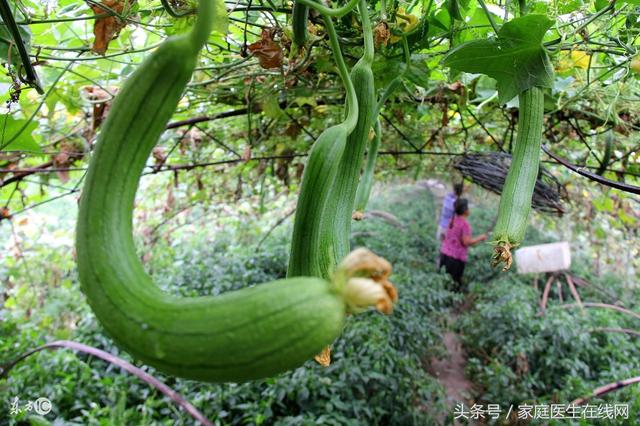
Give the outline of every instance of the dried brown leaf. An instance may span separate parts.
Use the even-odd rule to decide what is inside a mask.
[[[10,210],[6,207],[1,207],[0,210],[0,219],[10,219],[11,217]]]
[[[95,20],[94,27],[94,41],[92,49],[96,54],[104,55],[108,49],[109,42],[116,38],[121,30],[126,26],[126,22],[115,16],[110,16],[101,18]],[[104,8],[92,3],[90,6],[96,16],[108,13],[108,9],[120,14],[126,9],[130,8],[137,0],[103,0],[100,4],[106,7]]]
[[[283,63],[283,53],[280,45],[273,40],[274,31],[266,27],[262,32],[260,40],[248,46],[248,50],[257,58],[261,67],[265,69],[280,68]]]
[[[380,22],[375,26],[374,31],[374,38],[376,47],[382,46],[386,47],[391,37],[391,32],[390,34],[389,28],[386,22]]]

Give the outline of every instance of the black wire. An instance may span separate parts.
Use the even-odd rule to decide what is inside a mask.
[[[17,25],[10,7],[7,0],[0,0],[0,15],[4,24],[8,27],[21,59],[22,65],[26,74],[24,81],[36,90],[41,95],[45,93],[40,83],[36,72],[30,60],[29,54],[23,41],[20,34],[19,28]],[[22,80],[21,75],[20,78]]]

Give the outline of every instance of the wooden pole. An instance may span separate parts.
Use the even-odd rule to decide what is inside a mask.
[[[583,309],[584,311],[583,306],[581,300],[576,288],[570,275],[566,273],[565,272],[565,277],[567,281],[567,283],[574,298],[582,311]]]
[[[628,379],[611,383],[595,389],[592,394],[575,400],[570,404],[581,405],[588,400],[595,397],[599,397],[610,392],[614,391],[633,384],[640,382],[640,376]]]
[[[545,311],[549,293],[550,291],[551,285],[554,280],[555,276],[554,274],[551,274],[548,279],[545,285],[542,298],[541,301],[540,306],[543,316]]]

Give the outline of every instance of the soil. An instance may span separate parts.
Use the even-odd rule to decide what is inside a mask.
[[[446,390],[447,400],[452,408],[458,403],[464,403],[467,407],[473,385],[465,376],[464,371],[467,361],[458,334],[450,331],[443,334],[443,343],[448,354],[443,359],[432,359],[428,369],[431,374],[436,377]]]

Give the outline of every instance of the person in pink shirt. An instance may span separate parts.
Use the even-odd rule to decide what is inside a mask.
[[[450,222],[440,249],[440,269],[444,266],[447,272],[460,287],[462,286],[462,278],[467,260],[468,247],[479,243],[487,239],[487,235],[483,234],[476,237],[472,237],[472,230],[467,218],[470,213],[468,205],[468,201],[464,198],[458,198],[455,203],[454,208],[454,215]]]

